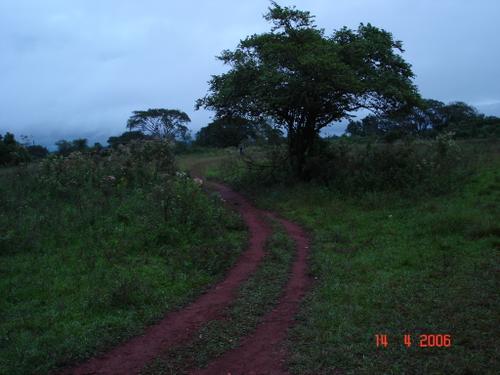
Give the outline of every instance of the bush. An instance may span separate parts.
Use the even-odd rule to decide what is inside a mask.
[[[445,133],[440,135],[433,141],[410,141],[391,144],[383,143],[370,143],[363,145],[354,145],[341,141],[333,142],[316,157],[309,160],[307,167],[311,178],[344,192],[383,191],[396,190],[394,191],[426,190],[433,192],[443,192],[453,188],[453,184],[464,170],[462,151],[452,139],[452,134]]]
[[[454,141],[452,133],[444,133],[437,136],[435,140],[427,141],[422,140],[388,143],[354,143],[343,139],[325,140],[318,141],[318,148],[313,156],[309,157],[304,168],[306,177],[312,181],[345,193],[354,193],[384,191],[389,191],[442,193],[453,189],[457,180],[467,172],[467,166],[472,158],[465,157],[464,152]],[[260,186],[267,186],[279,183],[288,184],[296,182],[288,165],[286,154],[283,149],[276,148],[259,155],[249,162],[244,160],[227,161],[221,170],[222,178],[239,188],[250,189]]]

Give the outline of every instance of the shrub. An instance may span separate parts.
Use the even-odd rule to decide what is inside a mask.
[[[345,192],[380,191],[394,190],[401,191],[420,190],[424,189],[433,192],[441,192],[451,189],[454,182],[463,169],[461,150],[453,140],[452,135],[446,133],[438,136],[435,141],[409,141],[390,144],[384,143],[369,143],[365,145],[355,145],[340,141],[332,143],[316,157],[310,160],[308,166],[311,178]]]
[[[309,180],[339,191],[353,193],[384,191],[418,192],[440,193],[453,189],[456,181],[467,172],[467,167],[472,158],[465,156],[464,151],[454,142],[452,133],[442,133],[433,141],[410,140],[387,143],[355,143],[340,139],[319,142],[319,146],[314,155],[309,157],[304,168],[304,174]],[[221,170],[222,178],[238,187],[247,189],[279,183],[288,184],[296,181],[289,169],[286,157],[280,149],[272,149],[248,162],[243,159],[236,161],[227,161]]]

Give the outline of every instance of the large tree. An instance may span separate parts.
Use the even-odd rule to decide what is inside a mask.
[[[174,109],[149,109],[146,111],[134,111],[127,124],[129,131],[138,130],[155,138],[172,140],[179,139],[184,140],[188,134],[188,129],[186,125],[191,121],[188,115],[182,111]]]
[[[209,93],[197,102],[197,108],[202,107],[216,111],[217,117],[237,116],[249,119],[271,119],[276,126],[287,131],[290,159],[298,174],[302,174],[305,159],[314,151],[314,143],[321,129],[333,123],[349,117],[356,110],[367,109],[375,113],[392,113],[404,110],[418,103],[419,95],[412,81],[413,75],[410,65],[401,57],[402,43],[393,39],[390,33],[369,24],[361,24],[356,31],[345,27],[329,35],[315,25],[313,16],[308,12],[281,6],[273,2],[264,18],[274,24],[270,32],[252,35],[241,41],[234,51],[225,50],[218,58],[231,68],[224,74],[213,76],[209,84]]]

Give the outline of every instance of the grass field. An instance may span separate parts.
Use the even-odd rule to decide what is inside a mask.
[[[414,191],[380,190],[349,193],[324,184],[312,183],[241,183],[244,165],[235,149],[183,155],[177,162],[179,167],[247,189],[246,193],[262,208],[271,209],[304,226],[313,238],[310,267],[316,283],[304,301],[288,340],[290,372],[297,374],[445,374],[494,374],[499,367],[498,277],[500,240],[500,160],[496,143],[461,144],[470,160],[451,188],[441,189],[440,193],[417,186]],[[187,175],[176,173],[169,155],[142,160],[140,156],[164,152],[145,148],[96,161],[84,156],[52,160],[25,168],[2,169],[0,173],[0,325],[0,374],[42,374],[87,358],[141,332],[146,325],[160,318],[165,312],[183,305],[222,276],[243,248],[247,234],[240,218],[225,209],[217,196],[204,193]],[[209,322],[192,341],[170,351],[144,371],[148,373],[177,373],[205,363],[237,344],[240,338],[252,331],[279,296],[291,261],[290,242],[278,229],[267,246],[268,253],[258,271],[244,284],[227,312],[227,320]],[[419,347],[419,335],[440,334],[451,336],[451,347]],[[375,334],[388,336],[388,348],[376,347]],[[404,334],[411,335],[412,347],[404,346]],[[158,169],[158,160],[170,160],[162,171]],[[265,150],[247,150],[262,159]]]
[[[259,206],[275,210],[306,227],[313,235],[312,273],[317,279],[314,290],[303,303],[298,325],[291,332],[289,346],[291,353],[289,365],[294,374],[330,374],[339,369],[348,374],[494,374],[499,367],[498,327],[499,323],[498,277],[500,240],[500,160],[497,153],[489,153],[477,166],[476,170],[452,192],[442,195],[411,196],[408,192],[403,196],[395,192],[374,192],[351,196],[314,184],[299,184],[291,186],[277,186],[250,191]],[[450,334],[452,347],[419,347],[419,337],[424,334]],[[207,171],[214,179],[223,177],[228,167],[212,165]],[[375,334],[387,334],[389,342],[388,348],[376,347]],[[402,340],[405,334],[411,335],[412,345],[408,349]]]
[[[85,157],[55,161],[57,171],[43,172],[36,166],[3,170],[0,176],[0,320],[0,374],[45,374],[52,370],[87,358],[141,332],[144,327],[163,316],[165,312],[184,304],[221,277],[238,255],[245,243],[246,231],[239,217],[225,209],[218,198],[206,194],[187,177],[142,175],[137,184],[127,173],[132,171],[119,165],[116,171],[124,171],[123,176],[116,174],[111,178],[106,176],[111,172],[105,168],[103,179],[95,174],[100,170]],[[137,167],[141,174],[150,167],[148,163]],[[70,168],[63,169],[71,162]]]

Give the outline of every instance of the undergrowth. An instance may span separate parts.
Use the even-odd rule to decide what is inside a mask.
[[[42,374],[87,358],[141,332],[144,326],[162,317],[165,312],[185,303],[221,276],[237,257],[245,241],[245,226],[235,214],[226,210],[218,197],[205,194],[188,176],[175,170],[170,145],[153,142],[132,144],[115,151],[90,154],[75,153],[66,158],[52,157],[39,164],[5,170],[0,176],[0,370],[2,374]]]

